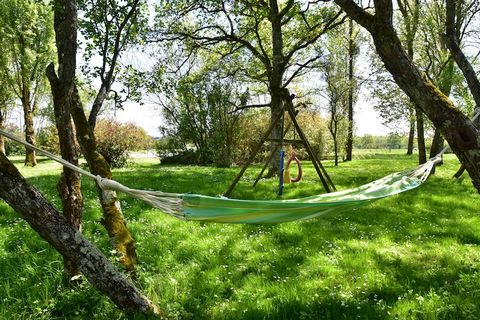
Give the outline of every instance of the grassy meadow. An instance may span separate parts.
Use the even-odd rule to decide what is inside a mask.
[[[459,181],[451,178],[459,164],[453,155],[447,155],[443,166],[421,187],[348,212],[307,221],[272,225],[242,225],[206,224],[176,220],[137,200],[120,194],[125,215],[135,239],[140,260],[138,287],[173,319],[480,319],[480,198],[466,175]],[[63,263],[60,255],[45,242],[14,212],[0,200],[0,319],[123,319],[128,318],[84,280],[78,287],[68,287],[63,281]],[[135,163],[114,173],[115,179],[133,188],[218,195],[224,192],[239,168],[222,169],[211,167],[183,166],[160,166],[157,159],[135,159]],[[372,153],[361,152],[355,161],[334,167],[329,161],[325,165],[339,190],[361,185],[390,173],[414,167],[417,159],[397,153],[378,152]],[[83,178],[85,201],[84,234],[99,247],[115,262],[105,229],[99,223],[101,213],[93,181]],[[13,158],[24,176],[60,208],[56,185],[61,168],[55,163],[42,159],[36,168],[23,168],[22,158]],[[260,167],[250,168],[232,196],[247,199],[276,199],[276,180],[261,181],[254,190],[251,186]],[[283,198],[295,198],[321,193],[322,187],[311,164],[304,163],[304,180],[300,183],[286,186]]]

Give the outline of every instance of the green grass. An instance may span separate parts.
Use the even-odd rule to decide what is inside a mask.
[[[124,212],[136,241],[140,259],[138,287],[174,319],[480,319],[480,214],[479,197],[466,175],[460,182],[450,179],[459,163],[449,154],[445,164],[422,187],[343,214],[301,222],[272,225],[242,225],[204,224],[175,220],[137,200],[121,195]],[[71,289],[62,282],[62,258],[6,205],[0,201],[0,319],[122,319],[127,317],[86,282]],[[126,185],[137,188],[177,192],[191,192],[213,195],[223,194],[239,168],[224,169],[192,166],[159,166],[155,160],[140,159],[131,167],[115,171],[115,178]],[[361,159],[334,167],[327,161],[326,166],[339,190],[357,186],[390,173],[415,166],[415,159],[395,152],[369,153],[359,153]],[[83,188],[86,198],[84,234],[114,261],[105,231],[98,222],[101,216],[93,183],[85,178]],[[55,187],[61,167],[49,161],[43,161],[35,168],[23,168],[20,159],[15,159],[23,174],[51,200],[58,206],[60,202]],[[275,199],[276,181],[261,181],[255,190],[250,187],[260,167],[251,168],[234,193],[234,197],[249,199]],[[299,184],[286,186],[284,198],[300,197],[323,192],[311,164],[304,164],[304,180]]]

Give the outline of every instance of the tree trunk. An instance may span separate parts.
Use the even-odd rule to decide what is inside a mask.
[[[93,131],[95,130],[97,118],[102,106],[104,102],[107,97],[107,90],[106,85],[102,84],[98,93],[92,105],[88,120],[90,126]]]
[[[430,150],[429,158],[432,158],[436,156],[444,147],[444,140],[439,131],[440,130],[435,129],[434,135],[432,141],[431,149]],[[437,165],[443,164],[443,160],[438,164]]]
[[[345,161],[352,161],[353,145],[353,131],[354,123],[353,117],[354,95],[354,68],[355,46],[353,36],[353,20],[349,18],[349,40],[348,49],[349,53],[348,72],[348,79],[349,83],[348,94],[348,110],[347,127],[346,150],[346,154]]]
[[[427,76],[416,67],[406,53],[393,27],[392,22],[393,7],[391,1],[383,0],[375,0],[375,15],[368,14],[352,0],[334,0],[347,14],[368,30],[372,35],[376,49],[387,69],[392,75],[399,86],[411,99],[429,118],[440,131],[448,142],[452,149],[468,172],[476,189],[480,192],[480,143],[479,132],[468,118],[454,106],[453,102],[446,96],[429,80]]]
[[[337,166],[338,166],[338,144],[336,134],[333,140],[334,148],[334,165]]]
[[[96,247],[84,238],[82,234],[70,226],[67,222],[43,196],[23,179],[18,171],[10,161],[4,156],[0,154],[0,198],[4,199],[10,206],[24,218],[35,231],[65,257],[74,263],[92,284],[100,291],[106,295],[121,309],[128,312],[140,312],[149,314],[153,313],[160,315],[160,311],[145,297],[120,273]]]
[[[410,124],[410,128],[408,137],[407,152],[406,154],[408,155],[412,155],[413,153],[414,146],[415,130],[416,123],[415,118],[413,115],[413,111],[412,111],[409,117],[410,118],[409,122]]]
[[[61,64],[59,69],[59,85],[64,85],[65,96],[59,94],[59,99],[68,97],[69,110],[74,121],[78,140],[84,156],[92,173],[108,179],[112,178],[110,167],[101,154],[97,152],[97,148],[93,131],[88,123],[78,92],[73,80],[75,75],[77,42],[77,8],[75,0],[56,0],[55,13],[55,29],[56,41],[59,52],[59,60]],[[137,260],[134,241],[127,228],[116,193],[109,190],[103,190],[97,186],[100,201],[103,211],[103,218],[102,223],[107,230],[108,234],[120,257],[121,262],[127,271],[134,274],[135,264]],[[50,71],[50,78],[55,79],[54,70]],[[67,114],[62,121],[67,121]],[[69,60],[62,64],[63,59]]]
[[[22,102],[24,110],[24,114],[25,130],[24,129],[25,136],[25,140],[32,145],[36,145],[34,125],[33,118],[33,113],[31,110],[30,103],[28,99],[22,99]],[[26,148],[25,166],[35,167],[37,163],[35,151],[28,148]]]
[[[54,106],[55,120],[58,133],[62,158],[73,164],[78,166],[78,159],[75,144],[74,133],[71,120],[70,111],[70,106],[68,102],[69,95],[64,90],[60,89],[58,84],[53,84],[54,82],[50,79],[52,92],[54,99]],[[81,190],[81,179],[80,174],[70,169],[64,167],[62,175],[58,183],[57,188],[61,197],[63,205],[63,212],[70,226],[81,233],[82,227],[83,205],[83,196]],[[79,273],[79,269],[72,260],[65,259],[64,263],[66,271],[70,277]]]
[[[106,229],[112,242],[120,256],[120,261],[128,272],[133,272],[137,259],[134,241],[128,230],[116,192],[109,190],[104,190],[97,187],[99,198],[103,211],[103,218],[101,222]],[[112,179],[112,175],[110,167],[105,159],[97,150],[95,136],[88,123],[77,89],[75,87],[72,99],[71,112],[75,125],[77,137],[84,156],[88,164],[91,173],[108,179]]]
[[[1,134],[0,137],[0,154],[6,155],[5,146],[5,140],[3,136]],[[0,109],[0,129],[4,129],[4,121],[5,119],[4,114]]]
[[[63,85],[65,82],[56,77],[53,64],[50,64],[47,71],[52,90],[56,128],[58,132],[60,147],[62,158],[73,164],[78,166],[78,158],[75,144],[74,133],[70,113],[70,106],[71,90]],[[71,227],[81,232],[82,228],[83,204],[83,196],[81,190],[81,176],[76,172],[64,167],[62,175],[57,186],[63,205],[63,213]],[[72,260],[65,259],[64,262],[66,272],[69,278],[79,273],[79,270]]]
[[[419,164],[427,163],[425,162],[427,161],[426,152],[425,140],[424,131],[424,123],[423,114],[419,107],[415,107],[416,114],[417,132],[417,139],[418,157]]]
[[[277,118],[278,114],[283,111],[282,91],[281,91],[284,72],[285,70],[284,61],[283,46],[282,23],[278,6],[277,0],[269,0],[270,6],[270,14],[269,19],[271,24],[272,36],[272,67],[269,73],[269,81],[271,100],[270,109],[271,107],[271,121]],[[280,153],[275,153],[271,160],[267,177],[271,177],[279,174]],[[282,125],[283,117],[281,119],[274,127],[271,134],[271,139],[283,139]],[[271,142],[271,151],[278,149],[278,142]]]
[[[54,11],[54,25],[56,40],[58,62],[60,66],[58,77],[55,71],[53,63],[49,64],[46,70],[46,74],[50,83],[53,100],[55,123],[58,134],[61,154],[63,159],[73,164],[78,166],[78,156],[75,144],[75,137],[70,112],[70,105],[75,78],[77,45],[76,29],[77,21],[77,9],[74,3],[56,3],[57,6]],[[64,166],[62,174],[57,186],[63,205],[63,213],[67,221],[71,227],[81,233],[82,229],[83,203],[83,195],[81,191],[81,179],[80,174]],[[80,270],[73,260],[64,257],[64,265],[67,276],[70,279],[75,275],[79,274]]]
[[[474,110],[474,115],[480,112],[480,82],[475,71],[461,49],[458,40],[459,28],[461,27],[456,20],[456,16],[457,12],[456,7],[456,2],[451,0],[447,0],[446,3],[445,42],[449,50],[457,65],[460,69],[466,80],[470,91],[474,99],[476,106]],[[468,167],[463,163],[455,175],[458,179]],[[473,124],[477,130],[477,135],[480,128],[480,117],[477,117]]]
[[[280,152],[279,142],[274,142],[272,141],[270,145],[270,151],[274,153],[269,166],[269,170],[266,176],[268,178],[275,176],[279,174]],[[278,119],[278,115],[283,112],[283,104],[281,95],[278,93],[271,93],[271,114],[270,121],[274,121],[274,119]],[[274,126],[269,138],[277,140],[282,139],[282,121],[284,121],[283,117],[280,117],[276,124]],[[274,152],[275,149],[278,152]],[[280,92],[280,90],[277,91]]]

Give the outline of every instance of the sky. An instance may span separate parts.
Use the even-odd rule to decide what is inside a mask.
[[[159,137],[159,132],[158,128],[163,122],[160,110],[156,106],[149,104],[140,105],[135,103],[130,103],[125,105],[124,110],[117,110],[115,115],[112,114],[108,115],[122,122],[131,122],[140,126],[146,130],[148,134],[155,137]],[[390,131],[386,127],[382,125],[378,114],[364,99],[360,99],[355,108],[354,122],[355,122],[357,136],[363,136],[367,134],[374,135],[386,135]]]

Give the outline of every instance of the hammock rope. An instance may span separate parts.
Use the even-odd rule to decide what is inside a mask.
[[[94,175],[49,152],[20,139],[13,135],[0,129],[0,134],[37,152],[57,162],[70,169],[95,180],[100,188],[126,193],[149,204],[178,219],[210,222],[231,223],[277,223],[309,219],[330,213],[352,209],[379,199],[383,198],[413,189],[425,182],[434,166],[441,161],[441,156],[448,150],[448,146],[443,149],[434,157],[413,169],[388,175],[382,178],[356,188],[297,199],[281,200],[241,200],[222,197],[213,197],[195,194],[168,193],[166,192],[131,189],[115,181]],[[478,111],[471,120],[474,121],[480,115]]]

